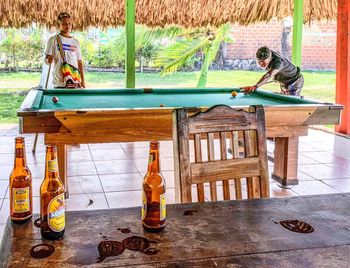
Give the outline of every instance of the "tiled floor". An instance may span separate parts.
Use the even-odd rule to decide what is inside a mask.
[[[77,147],[68,147],[68,177],[70,193],[70,197],[67,201],[67,210],[81,210],[115,208],[141,205],[141,185],[143,176],[147,168],[148,142],[139,142],[137,143],[122,143],[81,145]],[[299,148],[299,184],[288,189],[282,189],[272,180],[270,186],[272,197],[283,197],[303,195],[350,192],[350,139],[335,135],[326,132],[310,129],[309,136],[300,138]],[[0,125],[0,241],[9,212],[8,178],[13,166],[14,137],[19,135],[16,125]],[[39,136],[36,155],[30,153],[35,135],[23,135],[26,137],[27,157],[28,165],[33,175],[34,211],[39,212],[39,188],[43,178],[45,157],[44,152],[43,137]],[[172,152],[172,142],[161,142],[161,168],[167,184],[167,203],[175,202],[174,193],[174,178]],[[273,150],[273,143],[268,143],[269,150]],[[273,170],[273,163],[269,162],[269,170]]]

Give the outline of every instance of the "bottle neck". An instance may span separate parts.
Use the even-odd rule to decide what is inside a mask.
[[[45,179],[57,179],[59,178],[59,174],[57,156],[57,152],[55,151],[49,151],[47,150],[46,154],[46,158],[45,175]]]
[[[15,169],[21,169],[26,167],[26,162],[25,147],[24,143],[16,143],[15,149],[14,166]]]
[[[159,149],[150,149],[149,157],[148,162],[148,174],[153,173],[160,173],[160,166],[159,153]]]

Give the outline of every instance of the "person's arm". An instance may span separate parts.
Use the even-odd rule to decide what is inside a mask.
[[[81,76],[82,81],[81,82],[81,87],[84,88],[85,88],[85,84],[84,71],[83,64],[82,60],[78,60],[78,66]]]
[[[266,74],[262,76],[258,82],[253,86],[247,86],[242,88],[245,94],[249,94],[256,90],[258,88],[267,83],[268,83],[269,80],[276,75],[279,71],[278,69],[271,69],[273,70],[269,70]]]
[[[75,40],[77,44],[77,58],[78,68],[80,72],[81,76],[81,87],[84,88],[86,87],[85,83],[84,70],[84,65],[83,65],[81,49],[80,43],[76,38]]]
[[[45,52],[45,63],[49,65],[53,62],[54,56],[54,37],[53,39],[52,37],[48,40],[47,45]]]

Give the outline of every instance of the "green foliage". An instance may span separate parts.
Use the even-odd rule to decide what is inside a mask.
[[[15,29],[9,29],[5,30],[6,37],[2,41],[0,45],[0,51],[5,54],[5,58],[2,64],[6,67],[11,67],[17,70],[20,65],[32,68],[37,67],[35,68],[41,67],[43,54],[44,49],[45,45],[42,38],[42,29],[40,28],[34,27],[29,29],[23,29],[19,30]]]
[[[25,54],[25,58],[28,62],[28,65],[31,69],[31,67],[35,67],[37,68],[41,67],[43,55],[43,53],[45,46],[44,42],[42,37],[43,33],[41,28],[33,28],[29,33],[26,38],[24,44],[24,49],[25,53],[23,53],[23,55]]]
[[[103,66],[108,67],[112,67],[114,62],[113,57],[112,58],[113,53],[110,48],[110,46],[106,45],[108,46],[100,46],[97,55],[96,53],[98,65],[96,66],[101,67]]]
[[[145,45],[136,50],[136,57],[140,60],[141,56],[146,62],[147,65],[151,59],[156,55],[159,48],[159,46],[157,45],[151,44],[153,43],[149,43]]]
[[[202,53],[196,53],[195,55],[187,59],[180,68],[179,70],[182,71],[193,71],[194,68],[200,64],[201,64],[202,58]]]
[[[135,51],[149,44],[157,45],[162,39],[174,38],[184,31],[180,28],[175,26],[164,28],[149,28],[145,26],[140,25],[136,25],[135,32]],[[124,26],[120,31],[118,35],[115,40],[115,43],[119,50],[125,53],[126,49],[125,36],[126,34]]]
[[[157,55],[159,48],[161,40],[175,37],[176,36],[183,31],[180,27],[173,26],[166,28],[150,28],[140,25],[136,25],[135,32],[135,53],[136,58],[139,62],[142,71],[143,65],[148,65],[153,58]],[[126,47],[125,34],[125,28],[122,28],[118,35],[112,42],[118,52],[118,57],[125,59]]]
[[[158,56],[155,60],[155,66],[159,67],[163,67],[161,74],[163,75],[172,73],[176,71],[182,67],[189,60],[194,57],[199,50],[204,49],[204,47],[208,45],[209,38],[207,37],[203,39],[191,39],[177,40],[172,44],[166,47],[159,52]]]
[[[125,65],[124,60],[125,62],[124,57],[123,57],[113,41],[111,41],[106,44],[99,44],[94,53],[92,56],[92,59],[90,63],[90,66],[95,67],[113,67],[115,66],[122,67]]]
[[[93,61],[95,52],[95,48],[93,42],[89,39],[87,38],[87,34],[84,32],[80,32],[74,35],[79,40],[81,48],[82,56],[83,60],[85,65],[90,66]]]
[[[197,86],[206,86],[207,75],[209,66],[216,56],[222,42],[224,41],[231,42],[233,41],[230,35],[230,24],[225,24],[216,29],[195,29],[183,31],[183,33],[174,41],[176,42],[162,49],[155,61],[155,65],[163,68],[161,74],[163,75],[172,73],[182,68],[189,60],[194,58],[199,52],[203,52],[204,60],[202,66],[201,74],[197,84]]]
[[[136,59],[139,61],[140,65],[140,69],[142,73],[144,65],[148,66],[151,59],[155,57],[156,56],[158,52],[159,46],[151,43],[147,43],[147,44],[143,46],[136,50]]]
[[[22,60],[25,53],[24,46],[24,40],[21,32],[15,29],[6,29],[5,32],[6,36],[2,41],[0,45],[0,51],[5,54],[6,58],[5,62],[4,63],[5,67],[12,67],[16,69],[17,70],[19,66],[19,61],[21,61]]]

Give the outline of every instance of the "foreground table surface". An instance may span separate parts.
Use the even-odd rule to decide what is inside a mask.
[[[230,201],[199,204],[179,204],[167,206],[168,217],[166,230],[159,234],[144,233],[141,226],[139,207],[134,208],[92,211],[70,212],[66,214],[67,221],[65,238],[59,242],[44,241],[55,246],[55,253],[46,259],[32,259],[28,253],[32,246],[42,243],[40,232],[31,222],[25,225],[17,226],[7,223],[1,248],[0,267],[117,267],[127,265],[145,267],[153,266],[162,267],[194,267],[337,267],[350,267],[350,194],[318,195],[317,196],[295,197],[284,199],[274,199],[239,201]],[[106,258],[102,263],[96,263],[98,256],[98,244],[105,239],[121,241],[131,235],[139,235],[158,242],[151,245],[160,251],[155,255],[148,255],[127,249],[119,256]],[[306,221],[314,227],[314,232],[306,234],[292,232],[281,226],[278,221],[287,219]],[[122,233],[118,228],[130,228],[130,233]],[[183,215],[187,210],[197,210],[191,215]]]

